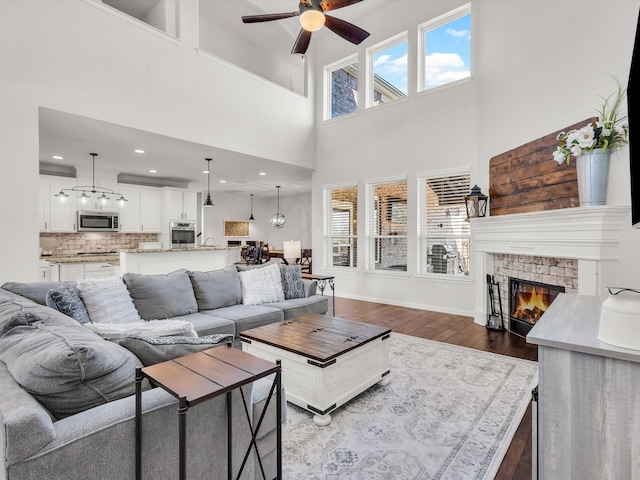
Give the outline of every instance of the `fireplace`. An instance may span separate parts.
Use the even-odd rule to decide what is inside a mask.
[[[526,336],[527,334],[548,308],[559,293],[565,292],[565,287],[553,285],[515,278],[509,278],[509,330],[521,336]]]

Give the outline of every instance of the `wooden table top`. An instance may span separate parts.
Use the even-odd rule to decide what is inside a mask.
[[[220,346],[143,368],[142,373],[177,398],[185,397],[188,407],[230,391],[278,371],[279,366],[274,363],[244,352],[238,349],[227,346]]]
[[[318,314],[308,314],[297,318],[244,331],[240,333],[241,338],[258,341],[324,363],[377,338],[392,333],[389,328]]]

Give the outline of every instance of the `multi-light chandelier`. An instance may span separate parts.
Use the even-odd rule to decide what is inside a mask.
[[[283,227],[285,225],[286,221],[285,216],[280,213],[279,210],[279,193],[281,186],[276,186],[277,190],[277,213],[272,216],[270,220],[270,223],[273,227],[278,229]]]
[[[92,197],[89,193],[96,195],[99,194],[96,198],[104,207],[110,199],[109,195],[120,196],[117,200],[121,208],[124,207],[128,201],[123,194],[107,188],[99,187],[95,186],[95,157],[99,155],[96,153],[89,153],[92,157],[92,185],[88,186],[75,186],[71,188],[61,189],[59,193],[53,195],[58,198],[60,203],[65,203],[70,196],[67,192],[80,192],[79,199],[81,205],[86,205]]]

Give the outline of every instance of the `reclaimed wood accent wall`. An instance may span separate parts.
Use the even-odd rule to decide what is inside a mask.
[[[552,157],[558,143],[556,139],[559,132],[581,128],[595,119],[590,118],[550,134],[492,158],[490,162],[490,182],[489,191],[491,216],[573,207],[578,207],[579,203],[575,160],[572,156],[569,166],[565,163],[559,165]]]

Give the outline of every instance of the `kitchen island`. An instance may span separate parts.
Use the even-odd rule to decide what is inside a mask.
[[[240,260],[240,247],[216,246],[208,246],[173,249],[146,249],[124,250],[120,252],[120,274],[129,273],[154,274],[165,274],[183,268],[194,271],[206,271],[220,269],[235,263]]]

